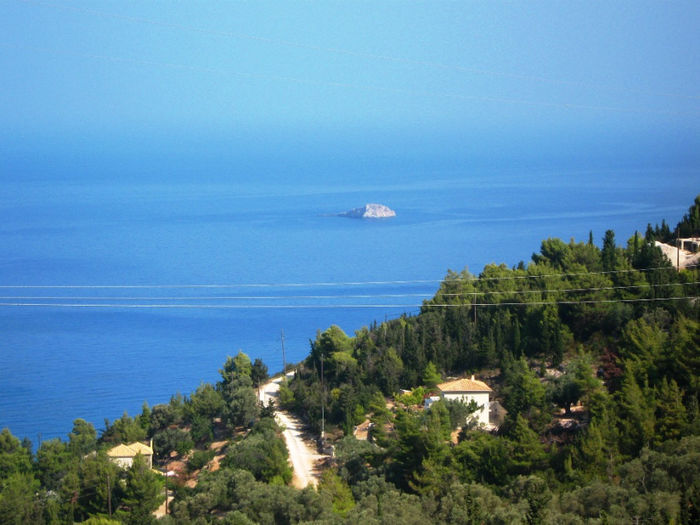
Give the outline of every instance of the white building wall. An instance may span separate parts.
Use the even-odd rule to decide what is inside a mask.
[[[488,425],[489,423],[489,392],[460,392],[450,393],[452,392],[443,394],[444,399],[453,400],[459,400],[467,404],[474,400],[479,407],[482,407],[473,415],[476,416],[479,424]]]

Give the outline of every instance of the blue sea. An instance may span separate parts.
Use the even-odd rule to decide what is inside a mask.
[[[281,335],[284,331],[287,362],[303,360],[316,333],[336,323],[349,334],[370,323],[417,312],[421,301],[431,296],[448,269],[480,272],[485,264],[527,262],[546,237],[587,240],[590,230],[599,245],[606,229],[613,229],[621,245],[636,231],[665,218],[672,226],[683,216],[699,189],[699,170],[640,167],[594,168],[590,169],[420,165],[400,170],[366,161],[358,173],[323,171],[286,173],[282,166],[270,173],[251,166],[239,170],[208,166],[184,173],[153,161],[139,171],[101,162],[95,158],[65,166],[34,158],[3,163],[0,199],[0,335],[0,426],[34,442],[67,435],[75,418],[83,418],[103,429],[105,420],[139,412],[144,401],[151,405],[166,402],[176,391],[187,395],[202,382],[214,382],[226,357],[241,351],[264,360],[272,373],[282,368]],[[398,213],[394,219],[368,221],[336,217],[337,213],[372,202],[388,205]]]

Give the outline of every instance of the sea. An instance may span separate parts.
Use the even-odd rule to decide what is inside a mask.
[[[106,420],[139,413],[142,406],[168,402],[173,393],[189,394],[203,382],[216,382],[226,357],[243,350],[251,359],[262,358],[272,374],[282,369],[283,345],[287,363],[304,360],[317,333],[336,323],[349,335],[371,323],[418,313],[422,301],[432,296],[449,269],[477,274],[490,262],[512,266],[529,259],[547,237],[588,241],[589,231],[600,246],[605,230],[614,229],[618,244],[662,219],[675,226],[700,190],[698,169],[626,165],[583,169],[564,166],[408,166],[399,170],[365,161],[361,173],[307,169],[286,173],[282,162],[273,172],[210,166],[182,173],[153,159],[145,168],[127,170],[94,157],[61,165],[28,155],[25,159],[3,160],[0,214],[0,426],[37,444],[50,438],[66,438],[76,417],[86,419],[102,431]],[[339,218],[339,213],[368,203],[383,203],[396,211],[396,218],[377,220]]]

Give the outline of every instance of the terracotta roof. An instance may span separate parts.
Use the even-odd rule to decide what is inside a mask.
[[[153,450],[151,447],[140,442],[135,442],[128,445],[128,447],[142,455],[153,455]]]
[[[128,445],[122,444],[118,445],[107,451],[107,455],[111,457],[133,457],[140,453],[142,455],[153,455],[153,451],[152,448],[139,442],[135,442]]]
[[[486,383],[477,380],[464,378],[436,385],[438,389],[443,392],[491,392],[492,390]]]
[[[111,457],[132,457],[136,455],[136,452],[126,445],[120,444],[107,451],[107,455]]]

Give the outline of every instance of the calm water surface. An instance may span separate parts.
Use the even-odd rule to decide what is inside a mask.
[[[368,173],[360,183],[347,176],[271,177],[222,176],[200,184],[189,178],[170,181],[148,175],[120,182],[116,177],[89,177],[68,180],[47,170],[42,176],[26,177],[19,170],[6,177],[0,202],[1,289],[0,426],[33,440],[65,436],[76,417],[83,417],[102,429],[104,420],[138,412],[143,402],[165,403],[174,392],[190,393],[201,381],[215,381],[226,356],[242,350],[252,358],[261,357],[272,371],[281,369],[280,331],[285,331],[288,362],[304,358],[317,331],[336,323],[350,334],[364,325],[417,310],[420,301],[433,293],[447,269],[480,271],[486,263],[503,262],[511,266],[528,259],[545,237],[586,240],[591,229],[598,244],[607,228],[614,228],[619,244],[650,221],[676,224],[698,191],[699,172],[683,170],[642,170],[514,172]],[[381,202],[396,210],[398,217],[385,221],[359,221],[331,215],[370,202]],[[218,287],[181,287],[185,285],[226,285]]]

